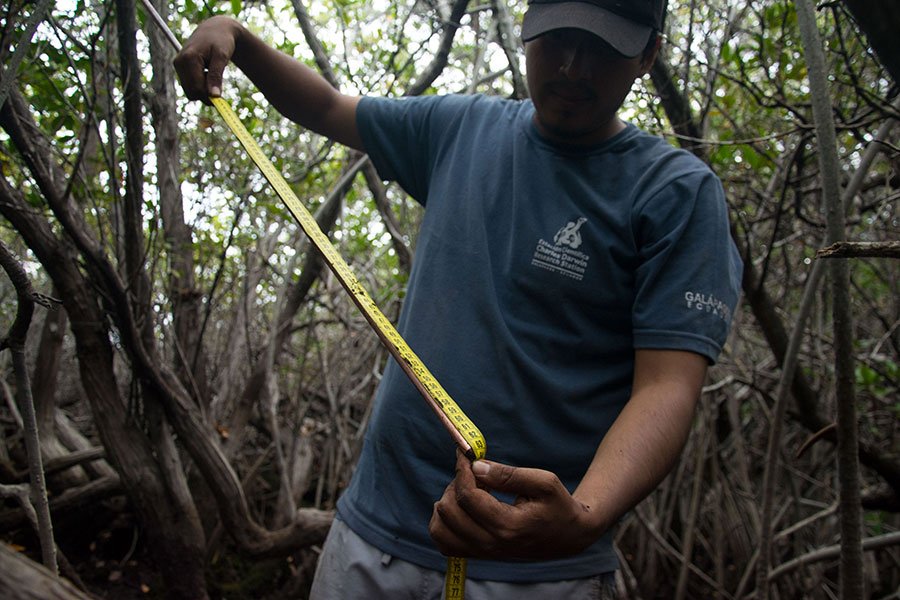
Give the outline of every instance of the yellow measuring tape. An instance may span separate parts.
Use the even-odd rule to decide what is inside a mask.
[[[252,137],[226,101],[217,96],[211,99],[213,105],[298,223],[382,342],[441,420],[453,439],[470,460],[485,458],[486,444],[484,437],[404,340],[387,317],[382,313],[314,219]],[[448,599],[463,599],[466,569],[465,558],[449,558],[445,581],[445,592]]]

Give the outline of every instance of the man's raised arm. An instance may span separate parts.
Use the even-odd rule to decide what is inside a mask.
[[[218,16],[201,23],[184,45],[174,62],[179,79],[188,99],[205,101],[222,93],[223,72],[227,63],[232,62],[246,74],[279,112],[296,123],[347,146],[364,151],[356,124],[356,107],[360,98],[342,95],[316,72],[297,60],[269,46],[233,18]]]

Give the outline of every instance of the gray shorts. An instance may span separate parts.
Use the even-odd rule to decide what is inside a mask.
[[[430,570],[386,554],[363,540],[342,521],[336,518],[332,526],[319,559],[309,600],[347,600],[385,598],[393,600],[443,600],[444,572]],[[467,579],[465,587],[465,600],[612,600],[616,598],[614,573],[607,573],[587,578],[535,583],[514,583]]]

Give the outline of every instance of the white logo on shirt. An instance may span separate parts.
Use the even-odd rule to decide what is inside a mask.
[[[551,271],[579,281],[583,279],[590,257],[586,254],[578,250],[583,241],[580,229],[588,221],[583,216],[569,222],[557,231],[553,238],[552,243],[542,239],[538,240],[531,265]]]
[[[686,291],[684,297],[688,308],[713,314],[727,322],[731,320],[731,312],[730,308],[727,304],[711,294],[706,294],[699,292]]]

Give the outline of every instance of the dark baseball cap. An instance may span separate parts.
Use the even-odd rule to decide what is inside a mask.
[[[601,38],[622,54],[629,57],[637,56],[645,49],[652,31],[661,31],[666,11],[667,0],[529,0],[529,8],[525,15],[522,28],[523,41],[528,41],[555,29],[574,28],[585,30]]]

